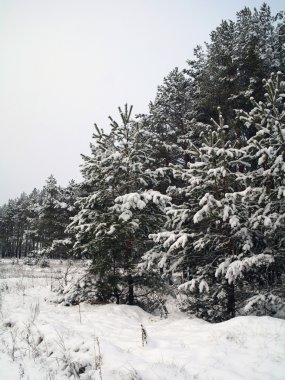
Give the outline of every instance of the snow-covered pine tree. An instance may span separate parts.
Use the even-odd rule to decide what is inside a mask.
[[[194,51],[195,59],[188,61],[189,67],[186,71],[193,80],[194,93],[193,100],[193,104],[196,116],[200,121],[207,123],[211,117],[216,117],[217,113],[217,107],[223,105],[223,110],[227,116],[234,111],[228,104],[228,98],[234,91],[234,78],[236,74],[236,66],[233,58],[234,36],[234,21],[228,21],[223,21],[215,30],[210,33],[211,42],[206,44],[205,52],[200,45]]]
[[[150,103],[148,115],[144,115],[143,120],[144,129],[147,131],[148,142],[152,148],[153,166],[156,170],[158,185],[155,189],[160,191],[165,194],[167,187],[174,184],[175,180],[172,174],[171,165],[180,165],[185,166],[192,159],[187,149],[189,139],[196,142],[199,138],[202,124],[195,123],[193,119],[193,94],[192,81],[184,74],[176,68],[163,79],[163,84],[158,87],[157,94],[154,102]]]
[[[169,217],[168,230],[152,236],[160,245],[148,253],[145,257],[149,265],[155,261],[168,272],[184,277],[179,287],[186,295],[184,306],[198,315],[210,320],[222,320],[232,317],[237,313],[263,313],[273,315],[284,312],[284,231],[285,227],[284,176],[284,115],[284,83],[279,72],[276,78],[272,78],[264,85],[267,91],[266,101],[258,103],[252,99],[254,107],[249,113],[240,111],[240,119],[249,129],[253,124],[257,132],[244,147],[236,140],[234,147],[224,124],[222,118],[214,130],[210,130],[202,147],[197,149],[197,162],[189,164],[189,170],[177,172],[187,180],[187,187],[169,189],[169,194],[178,192],[185,197],[184,204],[171,206],[167,212]]]
[[[192,85],[190,80],[181,72],[176,68],[163,79],[163,84],[158,87],[157,94],[154,102],[150,102],[149,113],[146,118],[147,129],[151,135],[150,143],[152,144],[155,155],[155,164],[159,167],[167,167],[170,163],[174,164],[188,161],[184,150],[179,138],[186,135],[189,130],[189,122],[193,116],[192,113],[192,104],[191,100],[192,90]]]
[[[57,206],[57,210],[59,213],[57,218],[60,228],[59,234],[57,236],[52,242],[51,246],[49,248],[49,255],[57,258],[61,258],[65,259],[72,256],[72,249],[74,242],[73,237],[66,229],[70,223],[73,216],[78,212],[77,201],[81,194],[80,187],[74,180],[71,180],[66,188],[60,188],[59,196]]]
[[[39,215],[39,208],[41,193],[41,191],[35,188],[29,195],[29,201],[27,206],[28,226],[26,227],[25,234],[27,241],[27,245],[25,255],[26,256],[30,255],[32,251],[36,251],[40,246],[39,225],[38,221]]]
[[[234,306],[233,289],[224,281],[219,281],[215,276],[215,268],[226,256],[235,256],[236,237],[232,228],[237,224],[237,208],[233,199],[228,198],[228,194],[238,190],[243,190],[239,180],[241,174],[240,169],[245,165],[239,139],[234,139],[234,134],[224,122],[221,113],[219,123],[213,122],[213,126],[208,126],[206,132],[202,133],[203,144],[198,148],[192,143],[189,149],[195,160],[185,168],[178,166],[173,168],[175,177],[180,179],[180,186],[173,186],[168,189],[168,193],[175,202],[167,210],[168,219],[165,230],[151,236],[157,245],[144,256],[146,267],[150,267],[154,264],[161,268],[165,276],[171,279],[172,283],[180,284],[182,292],[189,290],[193,293],[186,301],[191,311],[207,319],[214,320],[222,319],[234,315]]]
[[[285,37],[285,23],[284,12],[280,12],[276,15],[272,15],[269,6],[264,3],[259,10],[255,9],[252,11],[247,7],[238,12],[236,21],[223,21],[210,35],[210,42],[206,44],[205,49],[198,46],[195,50],[195,60],[189,60],[189,67],[187,72],[193,80],[194,96],[193,101],[197,119],[205,123],[212,117],[216,117],[217,106],[222,106],[225,120],[232,125],[235,121],[235,109],[244,109],[248,111],[251,107],[249,97],[253,96],[259,101],[262,97],[262,78],[268,77],[272,71],[284,71]],[[251,136],[253,132],[248,129],[243,132]]]
[[[118,123],[111,118],[111,132],[106,134],[96,126],[95,143],[92,147],[92,156],[83,156],[84,162],[82,171],[84,179],[83,187],[87,193],[79,201],[80,210],[67,230],[74,233],[76,241],[73,249],[77,255],[85,256],[92,259],[91,273],[94,273],[97,279],[97,291],[99,299],[104,300],[115,298],[116,302],[127,302],[134,305],[135,299],[134,288],[145,282],[143,274],[136,271],[136,265],[149,244],[148,235],[153,228],[157,228],[160,224],[159,215],[155,214],[151,208],[145,209],[146,202],[134,193],[150,189],[154,186],[155,178],[149,168],[152,166],[151,155],[151,148],[148,144],[141,124],[131,119],[132,108],[126,105],[124,111],[119,108],[121,122]],[[135,212],[130,210],[132,202],[136,204],[137,208]],[[153,198],[153,194],[148,195]]]
[[[245,310],[249,309],[253,312],[253,307],[260,308],[265,312],[266,308],[264,305],[268,302],[267,313],[276,313],[281,307],[285,310],[284,278],[285,268],[285,247],[284,243],[285,227],[285,105],[285,84],[280,71],[276,75],[272,74],[270,79],[264,83],[266,93],[264,102],[257,102],[252,98],[253,109],[249,112],[240,111],[240,119],[248,127],[255,126],[257,132],[248,142],[244,150],[251,168],[245,174],[245,181],[247,189],[242,199],[247,208],[250,212],[246,225],[251,235],[252,244],[248,253],[248,257],[221,270],[226,273],[234,270],[237,275],[246,269],[248,271],[252,266],[258,277],[253,277],[252,284],[253,297],[245,307]]]
[[[52,174],[47,180],[45,185],[40,195],[39,203],[36,207],[38,216],[37,221],[37,227],[39,239],[39,244],[37,254],[44,256],[48,256],[52,258],[59,257],[66,257],[70,246],[68,237],[65,230],[70,221],[70,218],[73,214],[73,205],[67,203],[66,195],[64,189],[57,185],[57,181]],[[67,202],[74,201],[75,201],[74,197]]]
[[[40,249],[50,247],[54,239],[57,238],[58,230],[57,219],[57,215],[59,192],[59,188],[56,180],[54,176],[50,175],[47,179],[44,187],[41,194],[40,201],[37,211],[38,211],[38,227],[40,238],[41,244]]]

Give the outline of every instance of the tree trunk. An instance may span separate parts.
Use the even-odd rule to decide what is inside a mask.
[[[227,314],[229,318],[234,318],[235,316],[235,288],[234,284],[227,284]]]
[[[132,275],[128,275],[128,304],[130,305],[134,305],[134,290],[133,279]]]

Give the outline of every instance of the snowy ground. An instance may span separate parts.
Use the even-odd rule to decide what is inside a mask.
[[[64,268],[54,264],[52,269],[44,269],[8,264],[1,262],[0,267],[0,380],[15,380],[19,379],[32,380],[90,379],[95,380],[196,380],[285,380],[285,321],[268,317],[241,317],[219,324],[210,324],[197,319],[190,319],[178,312],[171,313],[168,319],[161,319],[150,315],[138,308],[122,305],[86,305],[67,307],[49,302],[53,295],[51,289],[64,276]],[[142,346],[141,323],[148,334],[148,343]]]

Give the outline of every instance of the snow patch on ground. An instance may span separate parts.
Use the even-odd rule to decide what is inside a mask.
[[[179,312],[171,311],[167,320],[152,316],[139,308],[125,305],[84,305],[67,307],[49,302],[53,294],[51,290],[53,278],[37,270],[33,276],[0,279],[1,298],[0,337],[0,380],[7,380],[58,380],[69,379],[94,380],[102,378],[102,380],[219,380],[283,380],[285,372],[285,321],[268,317],[240,317],[218,324],[211,324],[195,318],[191,319]],[[147,334],[147,345],[142,343],[142,324]]]

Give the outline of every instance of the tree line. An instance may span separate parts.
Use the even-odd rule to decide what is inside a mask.
[[[70,252],[71,244],[71,239],[65,231],[66,227],[70,222],[70,218],[75,215],[76,211],[75,201],[78,195],[78,186],[74,181],[70,181],[69,185],[65,188],[60,187],[52,174],[46,181],[45,185],[42,190],[35,189],[29,194],[22,193],[19,198],[10,200],[0,208],[0,253],[2,258],[7,258],[11,257],[20,258],[27,257],[46,256],[54,258],[66,258]]]
[[[110,133],[95,126],[90,156],[83,155],[82,175],[84,179],[80,184],[71,183],[66,189],[59,187],[53,177],[49,178],[44,188],[10,201],[0,209],[0,244],[2,256],[46,255],[53,257],[69,257],[88,258],[91,262],[88,272],[98,301],[146,305],[149,293],[158,297],[172,293],[179,299],[181,309],[211,321],[219,321],[248,313],[278,315],[285,314],[284,266],[285,206],[285,81],[285,12],[272,15],[269,6],[263,4],[259,10],[246,8],[237,13],[236,21],[223,21],[210,35],[210,42],[195,49],[194,59],[188,61],[185,70],[174,69],[164,80],[146,114],[133,116],[132,107],[119,108],[119,122],[110,117]]]

